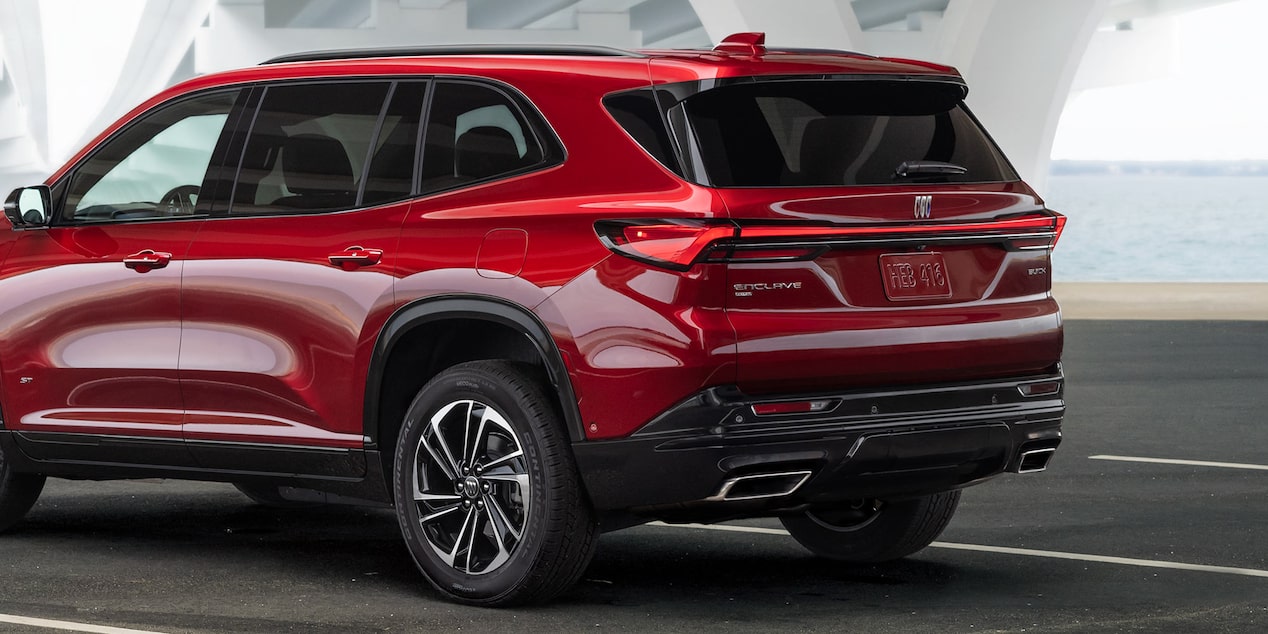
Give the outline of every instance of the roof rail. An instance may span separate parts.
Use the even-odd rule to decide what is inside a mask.
[[[535,44],[513,45],[474,45],[394,47],[313,51],[281,55],[264,61],[261,65],[301,62],[390,57],[479,55],[519,55],[566,56],[646,57],[639,53],[610,47],[592,46]]]

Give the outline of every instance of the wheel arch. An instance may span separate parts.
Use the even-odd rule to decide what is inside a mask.
[[[496,297],[469,295],[447,295],[416,300],[397,309],[381,329],[375,344],[367,377],[363,418],[368,448],[377,448],[386,459],[390,459],[405,409],[421,387],[439,372],[459,362],[490,358],[510,358],[518,361],[539,362],[550,383],[570,440],[575,442],[585,439],[582,421],[566,364],[549,330],[529,308]],[[456,337],[477,338],[477,345],[465,353],[452,346]],[[414,370],[408,377],[399,375],[402,368]]]

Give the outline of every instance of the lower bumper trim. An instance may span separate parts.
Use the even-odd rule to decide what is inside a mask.
[[[575,443],[574,450],[585,483],[596,509],[630,511],[651,517],[706,518],[731,514],[726,508],[742,506],[750,511],[738,515],[757,515],[762,511],[869,498],[896,498],[935,493],[978,483],[1007,471],[1029,473],[1042,470],[1060,442],[1064,404],[1062,391],[1041,398],[1023,397],[1018,384],[1063,378],[1058,375],[986,383],[930,386],[925,388],[787,396],[800,399],[828,399],[837,404],[828,412],[753,418],[753,399],[728,388],[717,388],[695,395],[627,439]]]

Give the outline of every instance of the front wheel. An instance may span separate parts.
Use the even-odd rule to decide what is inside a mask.
[[[398,521],[412,557],[432,584],[451,599],[473,605],[500,606],[546,601],[571,587],[587,566],[597,541],[597,522],[582,487],[562,423],[531,367],[503,361],[476,361],[449,368],[423,387],[407,412],[395,453],[393,480]]]
[[[44,486],[46,478],[41,475],[14,473],[2,450],[0,450],[0,532],[5,531],[21,520],[37,500]]]
[[[935,540],[949,524],[960,499],[960,491],[956,490],[898,502],[868,500],[827,510],[816,510],[781,518],[783,525],[798,542],[818,556],[850,563],[879,563],[901,558],[923,549]]]

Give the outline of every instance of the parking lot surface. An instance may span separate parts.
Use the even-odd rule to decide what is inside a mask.
[[[227,485],[172,482],[51,482],[24,524],[0,538],[0,632],[52,632],[51,625],[112,633],[516,631],[831,631],[912,632],[1268,631],[1268,338],[1268,322],[1068,321],[1067,326],[1068,411],[1064,442],[1046,473],[1003,477],[966,491],[956,518],[936,545],[896,564],[852,568],[813,558],[768,519],[716,527],[650,525],[604,535],[598,555],[575,590],[547,606],[508,610],[474,609],[442,602],[425,584],[409,560],[390,511],[357,508],[269,509],[254,505]]]

